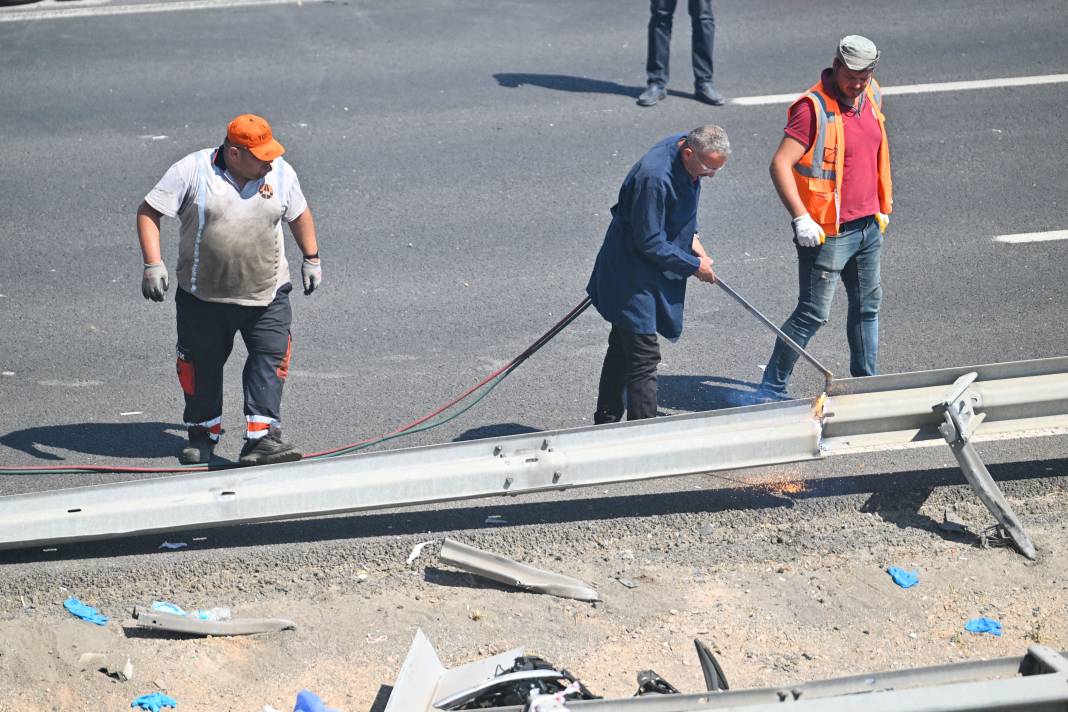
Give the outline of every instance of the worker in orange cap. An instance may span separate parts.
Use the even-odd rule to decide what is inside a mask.
[[[235,334],[240,332],[248,352],[243,374],[246,438],[240,454],[241,464],[254,465],[300,460],[301,454],[281,437],[281,397],[290,362],[291,344],[290,274],[284,251],[282,223],[287,223],[303,257],[301,271],[304,293],[308,296],[321,284],[322,274],[314,221],[294,169],[281,157],[284,151],[265,118],[246,113],[232,120],[222,145],[194,152],[173,164],[137,209],[137,228],[144,264],[141,292],[146,299],[162,302],[170,281],[160,251],[160,219],[162,215],[180,219],[177,270],[177,374],[185,399],[184,420],[188,430],[188,445],[178,454],[181,464],[208,464],[222,431],[222,370],[231,351]]]

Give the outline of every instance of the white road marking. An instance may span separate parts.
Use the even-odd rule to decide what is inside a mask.
[[[72,7],[58,4],[53,5],[56,9],[35,10],[13,8],[0,15],[0,22],[13,22],[103,16],[166,12],[186,10],[221,9],[252,6],[297,4],[301,5],[305,2],[322,2],[326,0],[175,0],[171,2],[156,2],[140,4],[118,5],[97,5]]]
[[[1055,74],[965,81],[889,86],[882,87],[882,94],[887,95],[899,95],[970,90],[1064,83],[1068,82],[1068,74]],[[798,98],[800,92],[796,93],[732,98],[729,103],[737,105],[750,106],[791,103]]]
[[[1062,240],[1068,239],[1068,230],[1052,231],[1014,234],[1000,235],[993,237],[994,242],[1011,243],[1020,243]]]

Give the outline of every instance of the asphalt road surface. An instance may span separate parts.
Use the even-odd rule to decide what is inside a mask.
[[[143,301],[133,211],[172,161],[220,141],[231,116],[250,111],[269,117],[316,213],[325,285],[310,298],[294,293],[294,357],[283,405],[285,434],[307,452],[331,448],[391,430],[443,402],[517,354],[579,301],[622,177],[651,144],[670,133],[713,121],[728,129],[734,152],[728,167],[702,189],[701,232],[719,273],[775,321],[783,320],[795,304],[797,268],[788,220],[768,178],[767,165],[782,133],[786,103],[709,107],[692,100],[686,10],[677,12],[670,98],[653,109],[634,105],[644,82],[646,3],[603,0],[395,0],[249,4],[121,3],[70,1],[0,8],[0,215],[4,229],[0,277],[0,465],[109,464],[167,466],[182,443],[181,397],[174,373],[174,306]],[[884,253],[880,370],[887,373],[1068,354],[1063,241],[1002,244],[994,236],[1067,229],[1068,83],[1055,83],[899,94],[886,99],[896,192],[895,210]],[[716,75],[718,88],[732,98],[801,92],[816,80],[842,34],[866,34],[883,49],[877,76],[884,87],[1068,73],[1068,4],[1060,0],[1025,2],[854,2],[833,7],[815,1],[722,0],[716,4]],[[390,447],[589,424],[608,327],[591,309],[472,411],[441,428],[390,443]],[[719,290],[696,282],[690,286],[683,339],[663,346],[660,403],[667,414],[737,405],[758,379],[773,342],[767,331]],[[823,475],[950,465],[948,450],[910,455],[871,455],[811,471]],[[227,370],[222,456],[236,457],[243,428],[239,382],[244,350],[238,344]],[[832,319],[810,347],[836,374],[848,373],[844,295],[839,291]],[[985,446],[991,461],[1030,463],[1068,455],[1068,444],[1057,438]],[[0,495],[111,480],[116,476],[0,476]],[[818,394],[822,380],[800,363],[793,393]],[[164,229],[164,257],[174,276],[177,237],[173,220]],[[671,491],[671,481],[629,486],[628,491]],[[299,255],[287,242],[295,276]]]

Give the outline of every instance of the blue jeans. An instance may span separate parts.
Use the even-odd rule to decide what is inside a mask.
[[[844,283],[848,299],[847,336],[850,349],[850,372],[853,377],[875,375],[878,349],[878,315],[881,303],[880,264],[882,237],[876,219],[872,216],[845,223],[838,237],[828,237],[822,246],[815,248],[796,247],[798,256],[799,293],[797,306],[781,329],[803,348],[828,319],[833,297],[839,278]],[[763,375],[762,390],[783,394],[799,356],[778,338]]]

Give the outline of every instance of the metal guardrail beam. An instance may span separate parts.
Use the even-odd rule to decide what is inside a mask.
[[[97,539],[231,523],[252,522],[396,507],[489,496],[553,490],[820,458],[820,427],[809,401],[790,401],[771,405],[650,420],[373,453],[321,460],[203,473],[0,497],[0,549]]]
[[[912,712],[1064,712],[1068,707],[1068,662],[1065,655],[1045,646],[1031,646],[1024,656],[860,675],[793,685],[788,687],[567,702],[568,709],[577,712],[705,712],[712,710],[731,710],[739,712],[781,712],[784,708],[796,712]],[[523,707],[500,707],[498,712],[523,712]]]
[[[1068,357],[855,379],[833,383],[821,415],[817,413],[818,400],[800,400],[615,424],[349,456],[341,458],[170,477],[0,497],[0,549],[89,540],[217,525],[286,519],[650,479],[811,460],[834,455],[948,442],[938,428],[946,422],[940,408],[953,393],[955,380],[973,371],[978,375],[959,396],[978,401],[978,422],[968,439],[1036,436],[1068,432]]]

